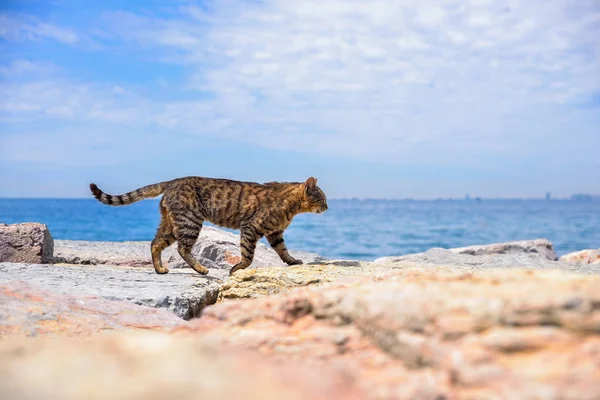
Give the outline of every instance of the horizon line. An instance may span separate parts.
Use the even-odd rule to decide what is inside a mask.
[[[594,194],[583,193],[579,194],[574,194],[567,197],[553,197],[549,198],[543,197],[486,197],[480,196],[468,197],[443,197],[421,198],[401,197],[393,198],[384,198],[382,197],[374,198],[353,196],[349,197],[334,197],[328,198],[328,200],[341,201],[425,201],[456,201],[475,202],[485,200],[489,201],[492,200],[533,200],[556,201],[563,201],[600,200],[600,194]],[[0,200],[83,200],[98,201],[92,197],[9,197],[0,196]],[[156,201],[160,199],[160,195],[154,198],[147,198],[136,202],[147,201]]]

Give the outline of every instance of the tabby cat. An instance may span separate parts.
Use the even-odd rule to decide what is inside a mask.
[[[325,193],[317,186],[317,179],[310,177],[304,182],[271,182],[263,184],[222,179],[198,177],[185,177],[146,186],[122,195],[115,196],[104,193],[94,183],[90,184],[90,189],[95,198],[104,204],[115,206],[128,205],[143,199],[163,195],[160,202],[161,222],[151,245],[152,262],[157,274],[166,274],[170,270],[162,264],[161,252],[176,241],[178,242],[178,252],[188,265],[200,274],[207,274],[209,270],[198,262],[190,252],[197,239],[205,220],[219,226],[240,230],[240,249],[242,258],[230,271],[230,275],[251,265],[257,243],[264,235],[283,261],[289,265],[302,264],[301,260],[293,258],[288,252],[284,240],[283,234],[295,215],[307,212],[322,213],[328,209]]]

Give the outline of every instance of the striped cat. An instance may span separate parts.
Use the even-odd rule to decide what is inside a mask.
[[[198,237],[205,220],[219,226],[240,230],[240,247],[242,258],[230,271],[230,275],[251,265],[257,243],[264,236],[283,261],[289,265],[302,264],[301,260],[292,257],[286,247],[283,234],[295,215],[307,212],[322,213],[328,209],[325,193],[317,186],[317,179],[310,177],[304,182],[285,183],[271,182],[263,184],[222,179],[198,177],[184,177],[147,186],[122,195],[115,196],[104,193],[94,183],[90,184],[90,189],[95,198],[104,204],[115,206],[128,205],[143,199],[163,195],[160,202],[161,222],[151,246],[152,262],[157,274],[166,274],[170,270],[162,264],[161,252],[176,241],[178,242],[178,252],[188,265],[201,274],[207,274],[208,270],[193,257],[191,250]]]

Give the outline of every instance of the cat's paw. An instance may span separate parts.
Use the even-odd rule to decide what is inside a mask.
[[[294,260],[288,263],[288,265],[298,265],[303,264],[303,261],[299,259],[294,259]]]
[[[158,274],[166,274],[170,271],[169,270],[167,267],[163,267],[159,269],[156,269],[155,267],[155,272]]]
[[[229,276],[233,275],[233,273],[239,270],[245,269],[247,267],[240,263],[238,263],[234,267],[233,266],[229,272]]]
[[[209,273],[209,269],[205,267],[200,267],[202,268],[195,268],[195,271],[202,275],[207,275]]]

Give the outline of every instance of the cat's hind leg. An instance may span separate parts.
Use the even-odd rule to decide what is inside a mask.
[[[197,272],[203,275],[208,274],[209,269],[199,263],[194,257],[191,251],[199,236],[202,225],[202,221],[192,222],[193,220],[184,216],[174,216],[174,234],[178,244],[178,251],[183,260],[192,268]]]
[[[151,244],[151,249],[152,261],[156,274],[165,274],[170,271],[165,265],[164,267],[161,259],[161,255],[164,249],[165,249],[175,242],[175,237],[173,233],[173,228],[168,213],[161,202],[160,206],[161,216],[161,221],[155,237]]]

